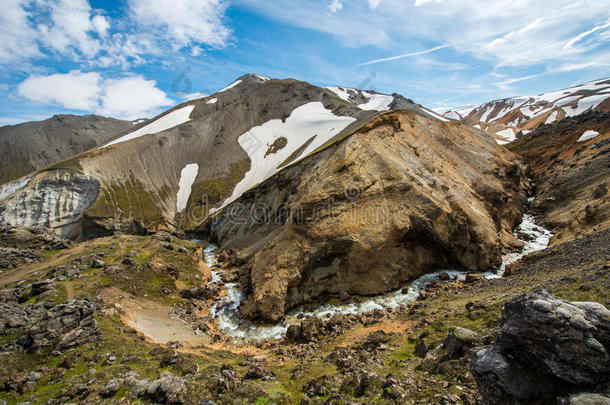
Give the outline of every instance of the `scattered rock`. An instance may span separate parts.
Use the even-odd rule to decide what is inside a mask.
[[[99,268],[103,268],[106,266],[106,262],[103,261],[97,258],[96,258],[92,260],[91,264],[91,268],[97,269]]]
[[[118,379],[112,379],[108,381],[104,387],[100,389],[99,394],[100,396],[105,398],[109,398],[115,395],[121,388],[123,384],[123,381]]]
[[[130,266],[136,266],[137,264],[133,258],[131,257],[125,257],[122,262],[122,264]]]
[[[244,377],[246,379],[257,379],[268,380],[274,378],[274,374],[261,366],[257,364],[253,364],[255,365],[250,366],[247,371]]]
[[[58,351],[65,351],[80,345],[90,342],[98,340],[101,335],[94,317],[95,306],[91,302],[86,299],[76,298],[55,307],[45,312],[43,316],[29,329],[26,336],[21,340],[24,347],[32,351],[36,351],[42,348],[51,348]]]
[[[483,341],[483,337],[480,335],[470,330],[459,327],[450,328],[450,330],[443,343],[444,347],[447,351],[448,358],[457,358],[463,356],[466,348],[475,347],[473,346],[480,345]]]

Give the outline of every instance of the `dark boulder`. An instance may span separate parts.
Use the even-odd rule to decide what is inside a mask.
[[[490,345],[474,350],[471,369],[486,404],[524,404],[555,403],[560,397],[585,391],[609,380],[610,376],[609,345],[610,312],[601,304],[589,302],[585,303],[563,301],[546,291],[537,291],[515,297],[504,306],[495,342]]]

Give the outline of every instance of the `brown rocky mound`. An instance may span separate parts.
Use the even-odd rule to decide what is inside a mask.
[[[521,218],[524,199],[524,167],[519,158],[496,144],[490,137],[456,122],[446,123],[401,110],[383,115],[345,139],[285,170],[242,196],[207,224],[223,248],[235,248],[244,262],[242,279],[248,298],[241,305],[242,316],[276,322],[289,309],[323,296],[354,295],[373,295],[397,289],[406,281],[438,268],[463,268],[482,272],[499,265],[503,250],[517,243],[511,232]]]

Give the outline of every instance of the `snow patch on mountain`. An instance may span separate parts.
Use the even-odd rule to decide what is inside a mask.
[[[102,148],[135,139],[145,135],[154,134],[167,130],[182,124],[190,120],[190,115],[195,106],[193,105],[188,105],[164,115],[145,126],[123,136],[101,147]]]
[[[497,135],[503,138],[503,140],[497,140],[498,144],[502,144],[500,145],[506,144],[515,140],[515,135],[514,130],[510,128],[506,128],[506,129],[496,132]]]
[[[332,86],[330,87],[325,87],[329,90],[336,94],[337,96],[346,101],[349,101],[349,94],[345,89],[341,87]]]
[[[217,93],[221,93],[230,89],[240,84],[242,81],[243,80],[239,79],[229,85],[218,91]]]
[[[213,98],[209,100],[205,103],[209,104],[213,104],[217,103],[217,98]]]
[[[442,121],[447,122],[451,121],[450,120],[440,115],[433,111],[426,108],[423,108],[424,111],[436,119]]]
[[[584,142],[588,140],[592,139],[598,136],[600,134],[596,131],[592,130],[588,130],[584,132],[577,141],[578,142]]]
[[[338,134],[350,124],[356,121],[354,117],[336,116],[319,102],[312,102],[296,108],[284,122],[280,119],[271,120],[246,132],[238,138],[239,145],[247,152],[251,162],[250,169],[235,187],[231,196],[224,201],[221,208],[234,201],[247,191],[271,177],[281,170],[280,165],[300,148],[304,148],[298,157],[290,163],[297,162]],[[278,149],[271,146],[282,143],[286,145]]]
[[[177,193],[177,212],[182,212],[186,208],[191,192],[192,186],[196,178],[198,173],[199,165],[195,163],[191,164],[187,164],[182,170],[179,182],[179,189]]]
[[[359,109],[368,110],[384,111],[390,109],[390,105],[393,101],[394,97],[390,95],[378,94],[374,93],[362,92],[365,97],[369,99],[369,101],[365,103],[357,105]]]

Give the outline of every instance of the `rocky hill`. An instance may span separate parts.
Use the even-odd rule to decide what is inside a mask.
[[[445,112],[443,116],[476,126],[490,133],[498,136],[499,142],[503,144],[513,141],[520,130],[524,133],[534,130],[541,124],[549,124],[567,117],[573,117],[587,111],[601,111],[610,112],[610,79],[606,78],[565,89],[550,92],[533,96],[522,96],[496,100],[477,106],[466,106]]]
[[[610,224],[610,200],[607,195],[610,182],[610,113],[590,111],[577,116],[568,118],[549,124],[541,125],[537,130],[521,137],[507,147],[524,157],[530,166],[535,180],[537,197],[532,205],[541,216],[541,221],[555,232],[550,244],[556,244],[608,228]]]
[[[246,75],[212,96],[182,104],[112,140],[102,147],[54,165],[35,175],[25,188],[12,187],[9,192],[19,190],[4,202],[2,218],[6,223],[30,226],[49,225],[65,236],[76,237],[89,234],[103,234],[119,230],[131,232],[148,229],[196,229],[207,217],[236,199],[242,194],[286,167],[321,149],[361,127],[380,112],[369,106],[359,108],[366,99],[384,99],[373,108],[385,110],[395,107],[412,111],[435,120],[446,120],[400,96],[388,96],[361,92],[357,98],[345,100],[332,91],[294,80],[272,80],[256,75]]]
[[[0,127],[0,154],[2,158],[0,162],[0,185],[20,178],[30,173],[62,160],[81,153],[100,145],[132,127],[132,122],[119,120],[92,115],[81,116],[69,115],[57,115],[47,120]]]

